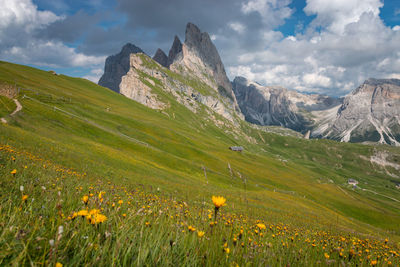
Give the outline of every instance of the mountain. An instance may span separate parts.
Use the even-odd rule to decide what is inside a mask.
[[[236,100],[232,90],[232,86],[227,76],[222,62],[218,52],[211,40],[209,34],[205,32],[201,32],[197,26],[189,22],[186,27],[185,36],[185,41],[180,52],[175,53],[180,50],[174,50],[172,53],[170,69],[185,75],[195,75],[211,87],[216,89],[222,96],[226,97],[231,101],[233,105],[236,105]],[[171,50],[175,47],[173,46]]]
[[[164,67],[168,67],[169,66],[168,59],[167,55],[165,54],[163,50],[159,49],[158,49],[153,57],[153,61],[154,60]]]
[[[236,77],[232,83],[234,92],[236,96],[239,106],[247,121],[260,125],[274,125],[283,126],[301,132],[305,132],[313,128],[314,121],[311,112],[323,111],[341,105],[342,99],[325,96],[316,94],[308,95],[277,86],[262,86],[243,77]]]
[[[346,96],[342,105],[338,109],[335,117],[331,116],[331,119],[319,124],[312,132],[312,136],[319,137],[329,138],[347,142],[358,142],[369,141],[396,145],[400,145],[400,80],[396,79],[368,79],[348,96]]]
[[[122,76],[126,75],[129,70],[130,64],[130,54],[135,53],[144,53],[140,48],[128,42],[121,50],[118,54],[107,57],[105,64],[104,73],[100,79],[98,83],[100,85],[108,88],[116,92],[119,92],[119,85],[121,81]]]
[[[124,47],[118,55],[107,58],[105,65],[105,72],[99,84],[118,92],[129,98],[154,109],[164,110],[171,107],[171,96],[184,106],[193,112],[200,112],[203,104],[224,119],[228,120],[230,124],[237,126],[242,117],[239,111],[232,87],[226,75],[224,67],[217,51],[208,34],[200,31],[198,27],[188,22],[185,34],[185,42],[182,44],[176,35],[168,56],[159,48],[152,59],[138,49],[128,50]],[[223,120],[211,113],[206,114],[218,124],[224,124]],[[123,71],[108,71],[118,68],[115,66],[124,66]],[[104,83],[104,79],[113,81],[112,86],[108,83]]]

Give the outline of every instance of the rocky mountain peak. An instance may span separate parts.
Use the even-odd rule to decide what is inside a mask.
[[[130,54],[135,53],[144,53],[142,49],[130,43],[125,44],[121,50],[118,54],[107,57],[105,64],[104,73],[100,79],[98,83],[100,85],[108,88],[116,92],[120,92],[119,86],[121,82],[122,76],[126,75],[130,68]]]
[[[182,52],[182,44],[178,36],[175,35],[173,43],[171,48],[169,52],[168,59],[168,65],[172,64],[177,56]]]
[[[168,62],[168,58],[166,54],[165,55],[164,51],[159,48],[156,52],[154,56],[153,55],[153,60],[154,60],[160,64],[161,65],[165,67],[167,67],[169,66]]]

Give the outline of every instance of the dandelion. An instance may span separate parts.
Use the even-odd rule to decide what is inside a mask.
[[[331,258],[329,257],[331,256],[326,253],[324,253],[325,258],[327,259]]]
[[[119,200],[118,203],[120,205],[124,204],[123,203],[123,200]]]
[[[224,197],[220,196],[212,196],[212,200],[216,210],[217,209],[218,209],[223,206],[226,205],[226,199]]]
[[[55,266],[56,267],[63,267],[63,264],[59,262],[57,262]]]
[[[23,195],[22,198],[22,202],[26,202],[27,198],[28,200],[28,195]]]
[[[83,201],[85,205],[88,203],[89,197],[86,195],[85,194],[82,198],[82,202]]]
[[[265,230],[266,228],[265,224],[261,223],[256,224],[256,226],[261,230]]]
[[[198,231],[197,234],[199,238],[203,237],[205,234],[205,232],[203,231]]]
[[[79,216],[85,217],[89,215],[89,214],[88,210],[81,210],[76,214]]]
[[[89,219],[90,223],[93,224],[97,224],[105,222],[107,219],[108,218],[104,215],[99,213],[94,213],[96,214],[91,215]]]
[[[226,199],[224,197],[220,196],[212,196],[212,200],[215,207],[214,220],[215,221],[216,221],[217,215],[219,208],[225,205],[226,203]]]
[[[373,266],[377,265],[377,260],[372,260],[371,263],[372,267]]]
[[[17,170],[15,169],[11,171],[10,174],[15,175],[17,172]]]

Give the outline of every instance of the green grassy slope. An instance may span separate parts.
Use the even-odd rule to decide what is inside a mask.
[[[6,125],[1,125],[0,142],[68,167],[84,172],[91,177],[106,177],[123,184],[141,184],[179,196],[184,200],[193,202],[200,201],[214,194],[224,195],[237,210],[276,222],[291,223],[299,226],[312,224],[317,227],[348,229],[362,233],[386,236],[390,234],[395,238],[399,235],[400,203],[392,199],[400,199],[398,190],[394,188],[393,178],[388,173],[399,175],[399,171],[389,167],[381,167],[366,160],[379,151],[387,151],[391,155],[400,155],[400,150],[394,147],[339,143],[327,140],[306,140],[269,133],[254,129],[244,121],[240,127],[240,133],[237,137],[229,133],[229,129],[221,129],[204,119],[204,114],[194,114],[170,98],[171,110],[167,110],[168,115],[174,113],[176,118],[146,107],[87,80],[52,74],[24,66],[0,62],[0,82],[16,83],[22,88],[18,98],[24,109]],[[349,188],[346,184],[348,178],[358,179],[361,187],[378,193]],[[234,153],[227,148],[232,145],[242,145],[246,150],[242,153]],[[257,142],[247,142],[249,135]],[[206,169],[207,179],[204,174],[203,165]],[[227,168],[230,164],[232,172]]]

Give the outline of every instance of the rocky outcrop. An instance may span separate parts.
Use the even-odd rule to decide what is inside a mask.
[[[191,75],[195,76],[211,87],[227,100],[234,109],[237,108],[237,102],[232,90],[232,86],[226,75],[226,73],[220,57],[216,48],[212,42],[209,34],[205,32],[201,32],[197,26],[191,23],[188,23],[186,28],[185,37],[185,41],[181,48],[181,51],[177,53],[180,49],[174,49],[172,54],[170,50],[171,60],[170,70],[186,75]]]
[[[165,67],[167,67],[169,66],[168,59],[167,55],[164,52],[164,51],[159,48],[156,52],[154,56],[153,55],[153,60],[154,60],[160,64],[161,65]]]
[[[130,68],[130,54],[135,53],[145,53],[139,48],[132,44],[128,43],[122,49],[120,53],[107,57],[105,64],[104,73],[100,79],[98,83],[100,85],[108,88],[116,92],[120,92],[120,85],[122,76],[126,75]]]
[[[236,96],[239,106],[247,121],[261,125],[272,125],[283,126],[301,132],[305,132],[313,127],[314,122],[310,115],[312,111],[319,111],[328,109],[337,106],[341,103],[341,99],[318,95],[306,95],[277,86],[262,86],[254,82],[249,81],[242,77],[236,77],[233,82],[233,90]]]
[[[178,58],[178,55],[181,55],[182,49],[182,44],[178,36],[175,36],[174,39],[172,46],[169,52],[168,59],[168,66],[172,64],[174,61],[174,60]]]
[[[400,80],[396,79],[368,79],[352,93],[345,97],[343,104],[339,108],[335,117],[318,127],[313,131],[312,136],[330,138],[348,142],[356,142],[371,141],[396,145],[400,145]]]
[[[166,108],[169,104],[163,102],[158,99],[157,94],[153,93],[151,88],[148,84],[155,86],[154,80],[150,79],[153,76],[147,77],[141,73],[143,73],[143,62],[140,55],[136,54],[130,54],[130,69],[127,74],[123,76],[120,85],[120,93],[125,96],[136,101],[153,109],[162,109]]]
[[[233,122],[232,110],[226,106],[221,98],[217,93],[205,95],[199,92],[197,87],[191,86],[191,82],[195,79],[192,76],[189,81],[178,75],[173,77],[169,76],[166,70],[155,64],[153,60],[143,54],[139,53],[130,55],[130,69],[126,75],[122,77],[122,81],[120,85],[120,93],[142,104],[154,109],[165,109],[169,107],[170,103],[166,98],[162,99],[159,96],[160,92],[167,93],[173,96],[176,101],[195,113],[201,110],[202,105],[208,107],[206,111],[210,118],[218,125],[222,125],[225,123],[214,116],[211,111],[221,115],[228,120]],[[199,83],[198,86],[204,86]]]

